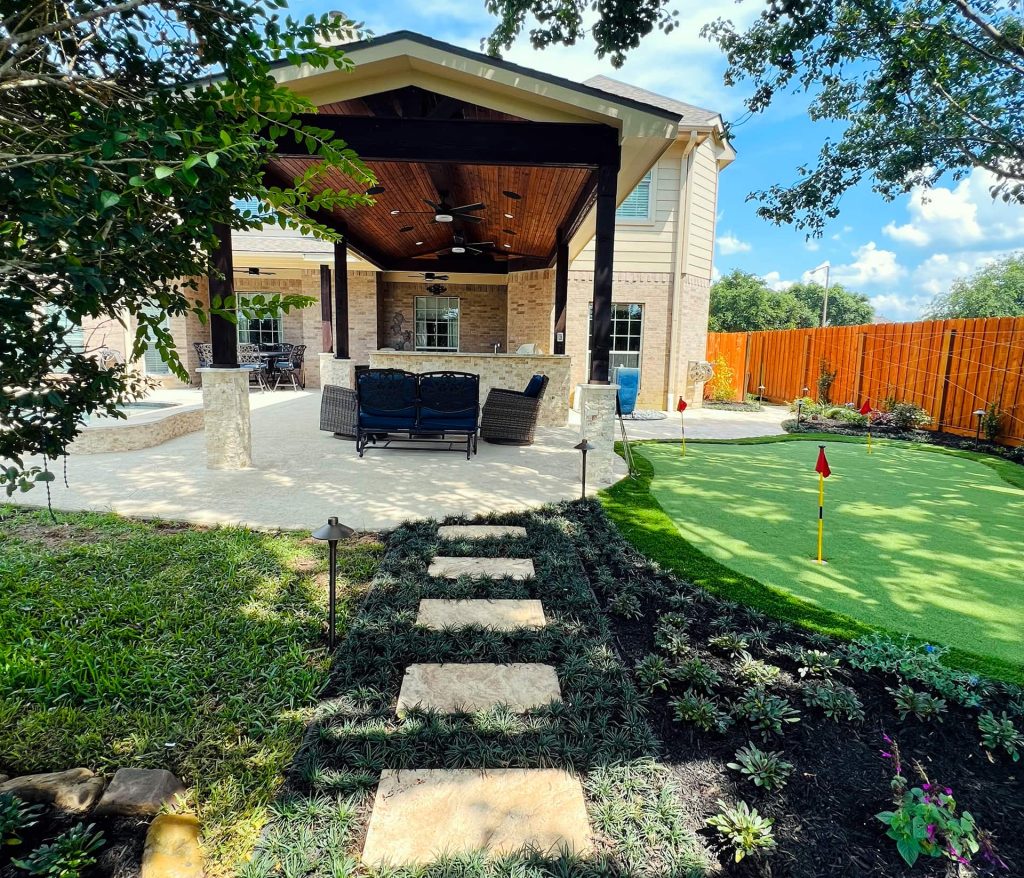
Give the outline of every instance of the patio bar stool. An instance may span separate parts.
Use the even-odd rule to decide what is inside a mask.
[[[283,378],[290,381],[294,390],[305,389],[304,370],[304,352],[307,345],[288,345],[287,356],[277,359],[275,364],[277,373],[274,387],[274,391],[278,388]]]

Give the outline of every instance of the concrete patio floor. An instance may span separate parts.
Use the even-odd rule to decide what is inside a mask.
[[[241,524],[260,529],[310,529],[336,514],[344,523],[361,530],[388,530],[409,519],[477,514],[528,508],[579,496],[578,426],[538,429],[537,443],[531,447],[496,446],[480,441],[478,454],[468,462],[463,454],[429,451],[369,449],[362,460],[355,455],[354,444],[318,431],[320,391],[252,394],[253,467],[242,471],[207,471],[204,432],[198,431],[154,447],[128,452],[69,456],[67,489],[59,478],[52,486],[53,506],[63,510],[113,511],[127,516],[176,520],[205,524]],[[758,414],[692,410],[687,413],[687,438],[732,438],[779,433],[785,410],[772,407]],[[625,422],[630,439],[679,437],[679,419],[674,413],[664,420]],[[188,389],[155,395],[179,402],[201,400],[200,392]],[[22,499],[28,505],[40,505],[42,489]]]

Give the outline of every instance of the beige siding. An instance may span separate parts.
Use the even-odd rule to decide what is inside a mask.
[[[718,169],[714,144],[708,138],[695,149],[690,167],[693,175],[692,198],[689,206],[689,239],[686,251],[686,263],[683,267],[683,273],[710,279],[712,272],[718,185]]]

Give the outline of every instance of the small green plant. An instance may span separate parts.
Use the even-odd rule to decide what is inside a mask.
[[[646,692],[650,693],[657,689],[666,690],[668,682],[668,669],[665,660],[661,657],[650,653],[635,666],[635,674],[640,687]]]
[[[749,642],[740,635],[730,631],[728,631],[713,637],[708,640],[709,645],[722,652],[734,657],[738,656],[749,648]]]
[[[96,862],[96,852],[105,844],[102,832],[96,831],[93,825],[78,824],[60,835],[50,844],[39,847],[23,860],[13,860],[14,865],[32,875],[54,878],[76,878]]]
[[[762,817],[756,809],[749,806],[744,800],[732,807],[718,800],[719,812],[706,820],[708,825],[716,829],[733,848],[736,862],[740,862],[744,857],[759,851],[766,851],[774,849],[776,845],[772,829],[773,819]]]
[[[819,375],[817,380],[818,400],[822,405],[828,405],[831,401],[831,390],[837,374],[837,370],[831,370],[826,358],[821,358],[819,362]]]
[[[736,395],[735,378],[735,372],[729,364],[724,355],[720,353],[713,362],[714,372],[713,376],[708,383],[712,400],[721,402],[734,400]]]
[[[695,656],[684,660],[669,671],[672,678],[680,682],[687,684],[693,688],[709,693],[713,691],[714,687],[721,683],[721,675],[713,668],[699,657]]]
[[[908,431],[920,428],[931,421],[931,416],[925,409],[914,403],[889,400],[886,403],[886,410],[877,416],[874,422],[881,426],[890,426],[902,431]]]
[[[902,684],[894,689],[889,687],[888,691],[893,695],[896,708],[902,721],[910,714],[921,720],[936,719],[941,720],[946,710],[947,704],[945,700],[924,692],[917,691],[908,685]]]
[[[986,711],[978,718],[978,726],[981,733],[983,746],[991,754],[1003,749],[1015,763],[1020,760],[1020,750],[1024,748],[1024,736],[1018,731],[1005,711],[998,718],[990,711]]]
[[[738,771],[758,787],[770,790],[784,786],[793,769],[793,765],[782,759],[783,754],[778,751],[763,751],[751,743],[735,752],[736,762],[726,763],[729,768]]]
[[[733,706],[734,715],[747,721],[753,730],[759,733],[764,741],[774,735],[781,736],[785,725],[800,722],[800,713],[783,697],[768,693],[758,688],[751,688]]]
[[[1000,434],[1002,427],[1003,414],[999,408],[997,403],[991,402],[985,409],[985,413],[981,419],[981,429],[989,442],[994,442]]]
[[[655,633],[655,645],[672,657],[677,658],[687,655],[690,651],[689,639],[687,633],[688,619],[683,613],[674,612],[665,614],[662,618]]]
[[[689,690],[683,695],[670,701],[675,717],[678,721],[691,724],[704,731],[725,732],[732,723],[731,717],[722,709],[714,698]]]
[[[755,659],[749,653],[743,652],[734,666],[734,671],[738,679],[748,684],[760,687],[765,687],[777,681],[781,672],[777,666]]]
[[[798,672],[801,678],[811,676],[829,677],[834,671],[839,669],[841,665],[839,657],[818,649],[805,649],[800,647],[785,651],[791,658],[798,663]]]
[[[639,619],[643,614],[639,598],[635,594],[625,591],[620,591],[611,598],[608,605],[610,612],[627,619]]]
[[[824,681],[819,683],[808,683],[803,690],[803,699],[806,706],[820,709],[827,718],[837,722],[844,720],[852,722],[862,722],[865,716],[862,703],[852,688],[833,681]]]
[[[20,836],[21,832],[36,824],[42,811],[42,806],[29,804],[12,794],[1,794],[0,799],[0,845],[7,846],[20,844],[22,840]]]

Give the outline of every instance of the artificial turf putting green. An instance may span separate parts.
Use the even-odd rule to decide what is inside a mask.
[[[1002,479],[997,469],[971,458],[898,443],[877,443],[870,457],[863,444],[825,441],[833,475],[826,481],[825,567],[815,564],[817,507],[816,440],[760,444],[690,443],[684,459],[677,444],[644,444],[640,452],[654,465],[650,492],[687,542],[729,569],[816,606],[891,632],[902,632],[1000,663],[1024,669],[1024,491]]]

